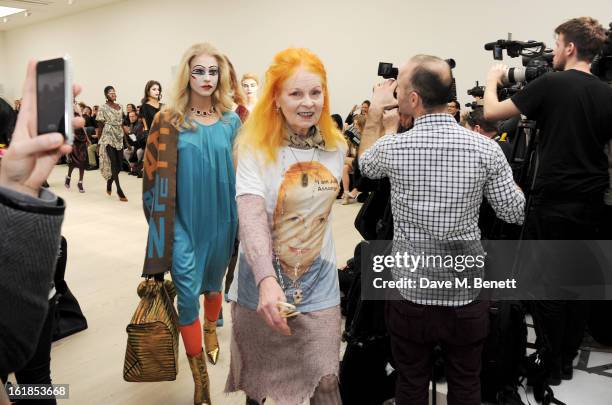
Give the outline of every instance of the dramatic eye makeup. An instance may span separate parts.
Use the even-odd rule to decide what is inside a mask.
[[[211,66],[207,68],[201,65],[196,65],[192,68],[191,73],[192,79],[196,79],[195,75],[196,76],[204,76],[208,70],[208,74],[213,77],[218,75],[219,71],[217,66]]]

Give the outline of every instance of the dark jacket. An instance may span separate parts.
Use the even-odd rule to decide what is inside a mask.
[[[0,376],[22,368],[35,352],[48,309],[49,294],[53,279],[60,243],[60,232],[65,208],[64,201],[46,190],[41,191],[40,198],[35,198],[0,187]]]

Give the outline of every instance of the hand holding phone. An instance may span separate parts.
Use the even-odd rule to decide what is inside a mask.
[[[28,65],[24,86],[22,102],[10,145],[2,160],[2,170],[0,170],[0,186],[8,188],[33,196],[38,197],[42,185],[61,156],[70,153],[72,147],[64,142],[63,136],[59,133],[52,133],[45,136],[38,136],[37,101],[36,61],[31,61]],[[84,127],[84,120],[80,118],[75,118],[68,122],[69,129]],[[71,96],[80,93],[80,86],[74,86]]]
[[[73,134],[71,123],[74,116],[74,100],[72,92],[72,79],[70,57],[52,59],[38,62],[36,66],[36,74],[38,130],[38,134],[45,134],[55,132],[61,133],[69,144],[73,143]]]

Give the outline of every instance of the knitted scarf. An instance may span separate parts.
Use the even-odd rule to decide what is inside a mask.
[[[143,270],[143,275],[152,275],[170,271],[172,264],[172,258],[176,201],[176,172],[177,158],[178,130],[171,125],[171,115],[167,112],[159,112],[155,117],[149,132],[144,159],[143,194],[143,207],[148,226],[148,236],[146,252]]]

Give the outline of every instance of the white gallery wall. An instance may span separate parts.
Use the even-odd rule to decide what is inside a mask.
[[[9,79],[6,67],[6,51],[4,41],[5,36],[4,32],[0,32],[0,97],[7,97],[7,93],[8,89],[7,87]]]
[[[488,68],[493,62],[491,53],[484,51],[483,44],[512,34],[515,40],[542,40],[550,46],[554,45],[553,29],[568,18],[585,15],[593,16],[606,26],[612,19],[611,0],[589,0],[570,2],[521,0],[507,1],[477,0],[462,2],[454,0],[409,1],[393,0],[312,0],[305,2],[278,0],[226,0],[221,2],[206,0],[129,0],[7,32],[0,40],[0,81],[8,98],[17,97],[22,84],[27,59],[56,57],[68,53],[74,60],[75,80],[85,87],[81,99],[90,104],[103,103],[103,88],[110,83],[117,88],[119,103],[139,103],[145,82],[150,79],[160,80],[166,93],[171,87],[171,70],[187,47],[196,42],[209,41],[230,57],[240,74],[250,70],[262,75],[274,54],[288,46],[308,47],[322,58],[328,71],[332,111],[346,114],[352,105],[369,97],[379,61],[401,63],[416,52],[455,58],[459,97],[462,103],[469,101],[466,91],[477,80],[484,82]],[[510,65],[520,65],[520,60],[506,60]]]

